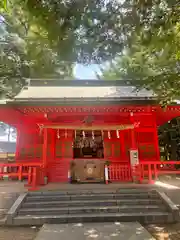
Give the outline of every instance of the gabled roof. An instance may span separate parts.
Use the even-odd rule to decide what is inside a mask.
[[[28,86],[24,87],[22,90],[14,99],[15,102],[25,102],[29,101],[34,102],[34,101],[39,102],[44,101],[48,102],[57,101],[71,101],[76,100],[74,101],[81,100],[105,100],[109,101],[114,100],[155,100],[155,96],[152,91],[149,91],[145,89],[138,91],[137,92],[136,87],[132,86],[130,83],[121,81],[109,81],[87,80],[89,81],[83,80],[62,80],[64,81],[56,80],[31,80]]]

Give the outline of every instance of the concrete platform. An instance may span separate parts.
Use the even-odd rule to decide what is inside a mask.
[[[114,223],[104,223],[92,224],[94,223],[86,224],[47,224],[43,225],[43,226],[35,239],[36,240],[50,240],[48,239],[55,240],[63,239],[70,240],[122,240],[155,240],[147,230],[140,224],[135,222],[131,223],[123,223],[118,222]]]

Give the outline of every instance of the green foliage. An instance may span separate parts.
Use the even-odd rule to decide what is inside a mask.
[[[123,44],[121,37],[121,16],[122,14],[120,10],[121,6],[116,0],[107,1],[103,0],[81,0],[77,1],[71,0],[62,0],[58,1],[54,0],[47,0],[45,3],[43,0],[37,1],[27,0],[25,7],[31,15],[43,28],[47,30],[50,43],[58,52],[62,58],[68,61],[88,63],[93,61],[97,63],[113,57],[117,52],[121,51]]]
[[[165,0],[126,0],[122,1],[118,0],[81,0],[77,1],[73,0],[7,0],[0,0],[0,9],[6,21],[6,28],[8,33],[5,37],[2,49],[0,68],[4,76],[8,76],[5,80],[1,76],[2,82],[1,93],[6,92],[2,86],[9,87],[8,92],[13,92],[24,84],[24,78],[29,77],[60,76],[63,78],[71,74],[73,63],[102,63],[116,59],[108,71],[104,71],[103,78],[130,78],[139,79],[139,87],[145,86],[152,89],[166,101],[169,101],[178,95],[177,89],[174,89],[174,79],[178,79],[178,61],[180,57],[179,44],[179,28],[180,8],[177,0],[173,0],[169,1]],[[19,80],[11,82],[12,77]]]
[[[142,15],[141,23],[140,27],[136,29],[133,34],[133,38],[131,38],[131,42],[122,55],[117,57],[110,65],[108,68],[102,70],[102,79],[122,79],[124,80],[129,79],[139,88],[145,88],[153,90],[157,95],[161,103],[166,105],[174,100],[179,98],[180,94],[180,41],[180,8],[177,6],[175,1],[168,4],[169,1],[136,1],[139,2],[139,10]],[[145,2],[150,5],[147,6]]]
[[[132,21],[138,17],[132,16],[125,10],[130,8],[128,3],[130,1],[125,1],[125,4],[117,0],[105,1],[107,0],[81,0],[77,1],[71,0],[45,0],[47,1],[39,0],[40,1],[32,0],[11,0],[14,5],[20,5],[23,11],[27,15],[30,22],[32,21],[44,31],[47,33],[48,45],[52,48],[56,50],[63,61],[87,63],[93,62],[97,63],[105,61],[113,58],[117,52],[121,52],[124,46],[124,34],[130,32],[132,27]]]
[[[8,2],[8,9],[6,12],[5,8],[1,13],[0,36],[0,93],[1,97],[12,97],[19,92],[19,91],[26,83],[26,78],[50,78],[57,77],[63,79],[72,76],[72,63],[66,63],[61,60],[57,52],[52,49],[49,45],[46,31],[41,28],[43,27],[36,25],[33,21],[29,19],[28,15],[20,5],[16,4],[13,5],[16,1]]]

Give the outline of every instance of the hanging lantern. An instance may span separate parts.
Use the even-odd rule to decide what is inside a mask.
[[[120,138],[119,131],[120,130],[116,130],[117,139],[118,138]]]
[[[57,133],[57,138],[60,139],[60,133],[58,128]]]
[[[108,138],[111,139],[111,134],[109,130],[108,133]]]
[[[85,131],[82,131],[83,138],[85,138]]]
[[[92,132],[92,139],[94,140],[95,139],[94,132],[93,130]]]

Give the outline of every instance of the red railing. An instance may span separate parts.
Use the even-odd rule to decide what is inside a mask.
[[[41,163],[0,163],[0,179],[2,180],[6,177],[12,179],[17,179],[20,181],[21,181],[25,178],[29,182],[25,185],[30,188],[29,189],[29,190],[33,190],[37,189],[37,186],[43,184],[44,178],[44,171]]]
[[[130,165],[115,164],[111,164],[113,165],[108,166],[108,170],[109,180],[111,182],[115,182],[119,181],[124,182],[131,182],[132,180],[132,171]]]
[[[144,161],[142,162],[136,166],[136,170],[135,172],[137,179],[141,183],[145,181],[148,181],[148,183],[153,183],[156,179],[157,181],[158,176],[168,174],[180,174],[180,161]],[[179,170],[178,168],[179,166]]]
[[[157,180],[158,176],[168,174],[180,174],[180,161],[143,161],[137,165],[133,167],[129,165],[115,164],[111,164],[108,168],[108,178],[110,182],[128,182],[135,181],[141,183],[152,183]],[[179,170],[178,168],[179,165]]]

